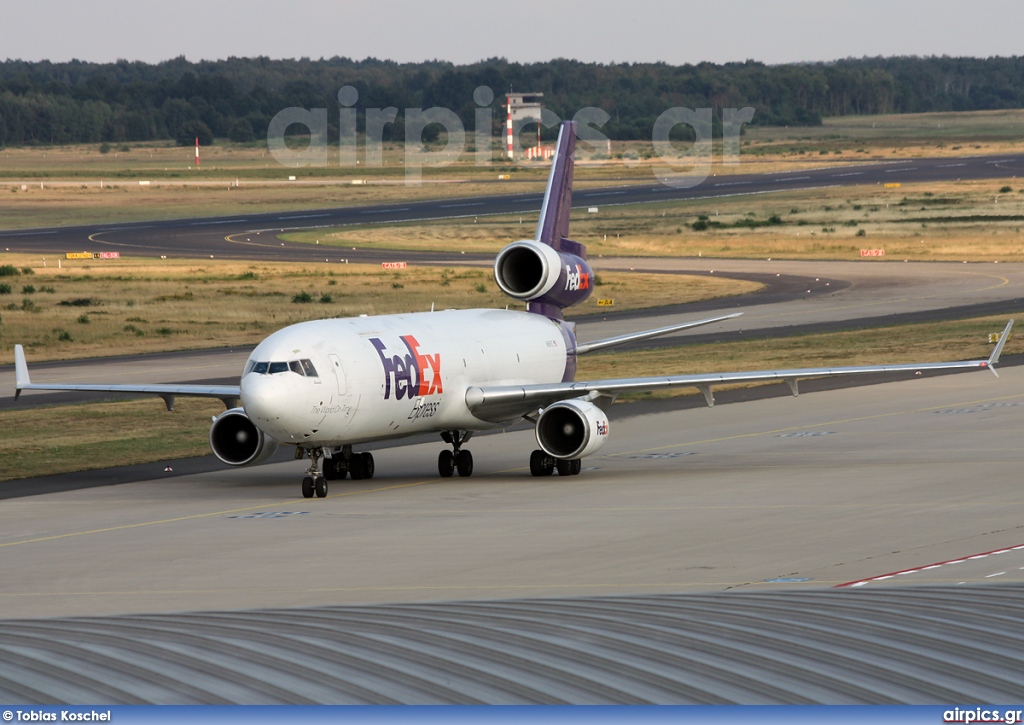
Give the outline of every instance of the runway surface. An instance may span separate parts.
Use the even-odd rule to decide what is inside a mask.
[[[402,202],[373,206],[355,206],[276,213],[68,227],[0,231],[0,247],[15,253],[52,254],[70,251],[115,251],[133,255],[186,257],[211,254],[221,258],[306,261],[342,256],[358,261],[453,262],[475,257],[471,255],[416,253],[381,250],[367,251],[330,249],[306,244],[279,242],[273,234],[288,230],[372,223],[391,223],[485,215],[539,212],[541,193]],[[1007,178],[1024,174],[1024,155],[1005,155],[842,164],[828,168],[775,173],[714,176],[691,188],[679,188],[659,183],[577,190],[572,198],[575,207],[627,204],[759,194],[830,187],[886,183],[914,183],[963,179]]]
[[[471,479],[437,479],[434,473],[439,443],[381,450],[376,456],[378,477],[369,482],[334,482],[327,500],[297,498],[302,465],[293,462],[6,500],[0,510],[0,607],[5,618],[17,618],[503,598],[821,588],[867,581],[860,589],[901,585],[1021,582],[1024,578],[1024,501],[1019,490],[1024,369],[1011,368],[999,379],[982,372],[634,417],[614,423],[609,442],[578,477],[531,478],[526,466],[533,433],[524,431],[473,439],[476,471]]]

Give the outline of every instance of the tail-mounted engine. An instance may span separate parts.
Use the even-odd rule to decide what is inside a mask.
[[[209,437],[213,453],[225,464],[236,467],[259,464],[265,461],[275,452],[280,444],[277,440],[266,435],[253,424],[242,408],[234,408],[223,413],[215,419],[211,427]]]
[[[534,239],[514,242],[500,252],[495,261],[495,279],[500,288],[511,297],[529,302],[529,311],[545,315],[552,319],[562,319],[562,309],[585,301],[593,289],[593,272],[585,260],[587,247],[568,238],[572,203],[573,160],[577,126],[575,121],[567,121],[561,126]]]
[[[496,257],[494,268],[496,282],[503,292],[516,299],[563,308],[577,304],[587,299],[593,289],[593,273],[587,262],[579,256],[563,251],[559,251],[548,245],[534,240],[521,240],[508,245]]]
[[[538,443],[545,453],[557,459],[576,459],[595,453],[607,439],[609,431],[608,417],[600,408],[593,404],[582,400],[566,400],[554,404],[546,408],[537,421],[535,430]]]

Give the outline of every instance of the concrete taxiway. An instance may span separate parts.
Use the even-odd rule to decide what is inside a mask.
[[[1003,369],[999,379],[984,371],[964,374],[628,418],[615,423],[608,443],[577,477],[531,478],[525,467],[533,436],[526,430],[472,440],[477,469],[472,478],[438,479],[434,474],[438,443],[379,450],[376,479],[333,483],[327,500],[297,498],[302,465],[294,462],[12,499],[0,506],[0,617],[13,618],[467,599],[820,588],[870,580],[865,586],[1015,582],[1024,581],[1024,502],[1019,489],[1024,368]]]

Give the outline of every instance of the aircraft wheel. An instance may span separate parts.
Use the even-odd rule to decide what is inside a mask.
[[[328,491],[328,486],[326,478],[320,477],[315,480],[314,487],[315,493],[318,498],[326,498]]]
[[[453,475],[455,468],[455,461],[453,451],[445,449],[439,453],[438,460],[438,471],[440,476],[445,478],[450,477]]]
[[[301,490],[304,498],[312,498],[314,494],[314,483],[312,477],[305,477],[302,482]]]
[[[351,456],[348,466],[350,475],[353,480],[360,480],[366,477],[364,474],[362,454],[357,453]]]
[[[360,455],[363,478],[368,479],[373,478],[375,470],[374,460],[371,452],[365,452]]]
[[[472,475],[473,469],[473,458],[471,452],[467,450],[460,450],[456,457],[456,464],[458,471],[460,477],[468,477]]]
[[[575,459],[571,461],[570,475],[579,475],[581,471],[582,465],[581,459]]]
[[[551,461],[550,457],[543,451],[538,449],[533,451],[530,458],[530,470],[532,475],[537,477],[551,475],[554,469],[554,465]]]
[[[573,475],[573,465],[574,461],[570,460],[564,460],[560,459],[556,460],[555,467],[560,477],[561,476],[568,476]]]
[[[340,458],[333,458],[324,460],[323,469],[323,475],[328,481],[333,480],[343,480],[347,477],[348,473],[344,460]]]

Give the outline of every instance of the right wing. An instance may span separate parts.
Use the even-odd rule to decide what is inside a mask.
[[[709,407],[714,403],[713,386],[725,384],[782,381],[787,382],[794,396],[798,394],[798,381],[802,379],[890,372],[914,372],[928,370],[989,369],[998,376],[994,367],[998,361],[1013,324],[1011,319],[1006,326],[991,356],[986,360],[905,364],[792,369],[654,377],[645,377],[532,385],[477,386],[469,388],[466,393],[466,402],[473,415],[482,420],[498,423],[529,415],[560,400],[583,397],[609,403],[620,394],[628,392],[643,392],[682,387],[695,387],[702,392]]]
[[[97,392],[108,392],[157,395],[163,399],[168,409],[173,411],[175,396],[218,398],[223,402],[228,410],[237,406],[240,393],[239,386],[190,385],[184,384],[160,384],[138,385],[112,384],[69,384],[47,383],[37,384],[31,383],[23,346],[15,344],[16,401],[23,390],[35,390]]]

